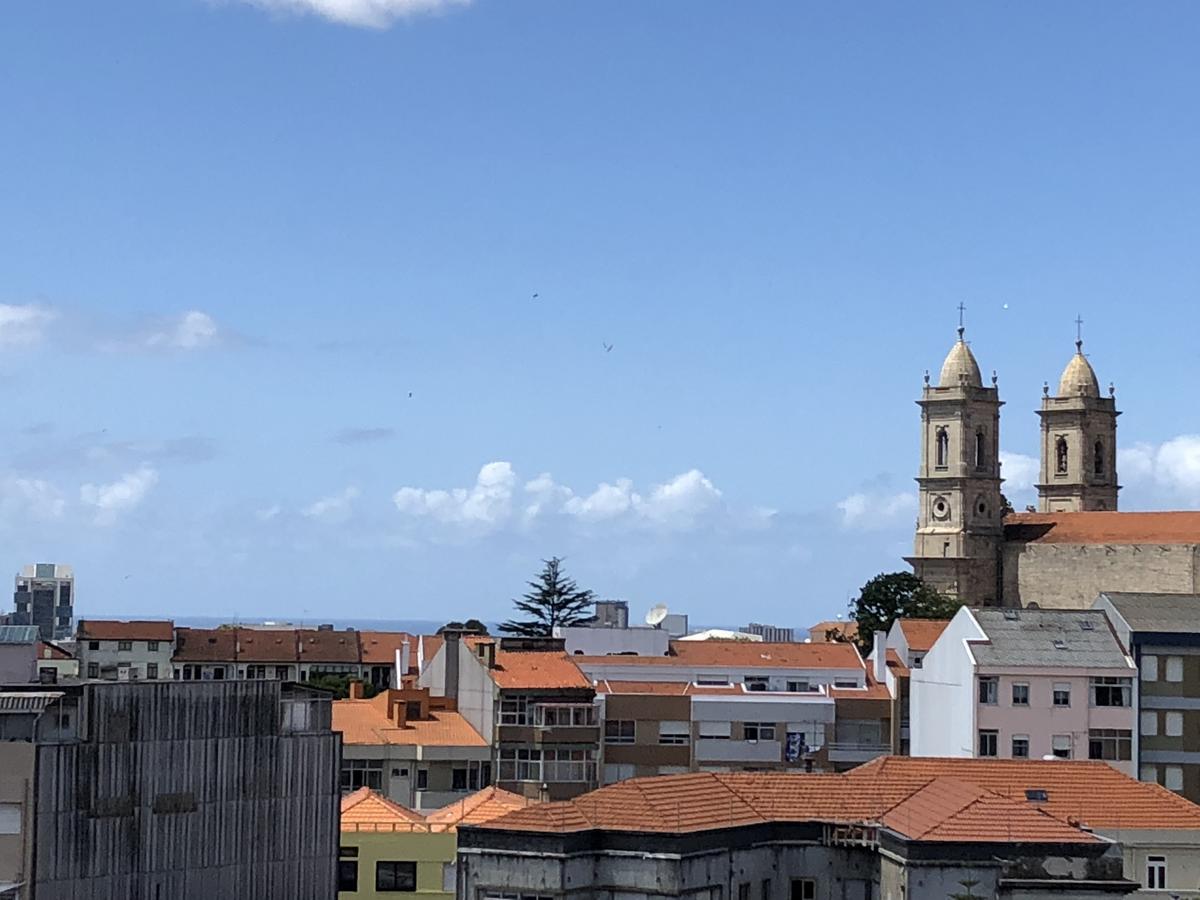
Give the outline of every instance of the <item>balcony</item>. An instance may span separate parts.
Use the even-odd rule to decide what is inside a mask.
[[[862,763],[891,752],[891,748],[889,744],[874,742],[835,741],[827,744],[829,762],[854,763]]]
[[[695,745],[695,755],[698,762],[733,762],[737,763],[778,762],[783,761],[782,744],[779,740],[741,741],[718,739],[698,739]]]

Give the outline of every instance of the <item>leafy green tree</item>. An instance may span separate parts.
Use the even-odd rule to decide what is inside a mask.
[[[941,594],[913,574],[905,572],[879,574],[864,585],[858,598],[850,602],[850,611],[858,626],[858,646],[864,654],[871,651],[874,631],[887,631],[897,618],[943,619],[952,617],[961,604]]]
[[[302,684],[307,686],[327,691],[333,694],[334,699],[345,699],[349,697],[350,683],[362,680],[345,675],[322,674],[311,677]],[[363,682],[363,698],[371,698],[378,693],[377,689],[369,682]]]
[[[551,636],[555,626],[568,626],[584,624],[594,619],[593,609],[595,596],[592,591],[579,589],[575,581],[567,577],[562,570],[562,559],[554,557],[543,561],[544,566],[537,580],[528,583],[530,591],[513,601],[515,608],[529,618],[508,620],[499,626],[503,633],[516,636],[529,637]]]

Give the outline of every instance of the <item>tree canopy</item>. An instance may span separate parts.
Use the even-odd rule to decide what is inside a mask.
[[[858,626],[857,643],[864,654],[871,651],[874,631],[888,631],[896,618],[943,619],[952,617],[960,606],[958,602],[941,594],[910,572],[881,573],[862,586],[859,597],[851,602],[850,611]]]
[[[589,590],[579,589],[575,581],[567,577],[563,571],[561,558],[554,557],[543,561],[544,566],[537,579],[527,583],[530,589],[522,598],[513,600],[516,609],[529,618],[507,620],[499,626],[502,633],[524,637],[538,637],[551,636],[555,626],[567,626],[585,624],[593,619],[594,593]]]
[[[437,634],[442,634],[447,631],[460,632],[481,635],[489,635],[488,627],[482,622],[475,618],[470,618],[463,622],[455,620],[449,622],[439,628]]]

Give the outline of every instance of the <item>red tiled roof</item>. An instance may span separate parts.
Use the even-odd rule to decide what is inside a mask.
[[[503,689],[547,689],[592,688],[592,682],[579,668],[573,660],[562,651],[506,651],[496,647],[496,666],[489,672],[497,686]]]
[[[76,636],[81,640],[137,640],[171,642],[174,637],[174,623],[169,620],[107,620],[79,619]]]
[[[463,716],[455,711],[438,710],[430,711],[428,720],[409,720],[404,727],[398,727],[387,715],[388,694],[384,692],[374,698],[363,700],[337,700],[332,705],[332,730],[342,733],[346,745],[397,745],[486,747],[487,743]]]
[[[76,657],[55,643],[44,641],[39,641],[37,648],[38,659],[63,660],[72,660]]]
[[[903,665],[897,652],[892,649],[887,649],[885,659],[886,665],[891,669],[896,676],[902,677],[906,677],[910,675],[910,671],[907,667]]]
[[[708,695],[750,694],[742,684],[726,685],[698,685],[694,683],[682,681],[668,682],[640,681],[629,681],[602,679],[596,683],[596,693],[611,694],[638,694],[703,696]]]
[[[1062,513],[1015,513],[1004,517],[1005,538],[1036,543],[1165,545],[1200,544],[1200,511],[1128,512],[1091,511]]]
[[[418,813],[391,801],[369,788],[363,787],[343,797],[340,804],[340,823],[342,831],[374,830],[382,826],[389,828],[399,825],[409,825],[424,822],[424,818]]]
[[[893,698],[886,685],[879,683],[875,679],[871,668],[868,664],[866,672],[866,681],[865,688],[841,688],[831,687],[828,692],[833,699],[886,701],[890,702]]]
[[[237,662],[265,662],[294,663],[297,659],[297,632],[293,630],[235,629],[236,639]]]
[[[396,652],[401,650],[404,642],[409,641],[410,668],[416,666],[418,637],[404,632],[358,631],[361,650],[361,660],[363,664],[382,665],[394,665]]]
[[[635,666],[671,666],[761,668],[839,669],[863,669],[863,662],[855,646],[848,643],[774,643],[739,641],[673,641],[670,656],[642,656],[626,655],[573,657],[578,661],[590,665]]]
[[[432,824],[461,825],[477,825],[486,823],[516,810],[524,808],[538,802],[494,786],[490,786],[431,813],[426,816],[426,821]]]
[[[847,824],[879,824],[913,840],[982,843],[1033,842],[1056,843],[1091,843],[1099,839],[1081,828],[1195,829],[1200,826],[1200,807],[1158,786],[1138,782],[1101,762],[1063,761],[1046,762],[886,757],[843,774],[743,773],[698,773],[626,780],[568,801],[526,807],[492,822],[486,827],[518,831],[563,831],[600,830],[683,833],[769,821],[822,821]],[[1036,788],[1047,790],[1047,802],[1030,802],[1024,791]]]
[[[180,628],[176,631],[176,647],[173,660],[184,662],[232,662],[236,660],[236,650],[237,642],[235,629],[206,629]]]
[[[901,627],[910,650],[921,652],[928,651],[949,623],[949,619],[906,619],[899,619]]]
[[[335,631],[308,629],[297,632],[300,649],[300,661],[306,663],[332,663],[355,664],[359,662],[359,643],[357,634],[354,630]]]

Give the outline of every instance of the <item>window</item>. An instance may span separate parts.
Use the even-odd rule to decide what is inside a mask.
[[[603,771],[604,779],[604,784],[608,785],[634,777],[636,773],[636,766],[633,764],[613,764],[609,763],[604,765]]]
[[[1029,757],[1029,737],[1026,735],[1014,735],[1011,740],[1011,756],[1015,759],[1025,759]]]
[[[911,668],[916,669],[922,668],[923,662],[923,655],[912,655],[910,658]]]
[[[1183,712],[1169,711],[1165,713],[1164,731],[1167,736],[1178,737],[1183,735]]]
[[[499,721],[501,725],[530,725],[528,697],[520,695],[510,697],[506,697],[501,700]]]
[[[416,778],[415,791],[424,791],[428,790],[428,769],[418,769],[416,772]]]
[[[1182,791],[1183,787],[1183,771],[1181,766],[1173,766],[1169,765],[1165,767],[1165,773],[1164,783],[1166,788],[1176,791]]]
[[[685,721],[661,721],[659,725],[659,743],[667,745],[686,745],[690,743],[691,732],[689,723]]]
[[[762,880],[760,886],[760,900],[771,900],[771,879],[767,878]]]
[[[595,751],[590,750],[561,748],[542,750],[543,768],[543,777],[546,782],[559,783],[580,783],[593,784],[596,779]]]
[[[998,679],[995,677],[980,677],[978,695],[980,704],[989,705],[996,705],[998,696]]]
[[[1058,707],[1069,707],[1071,704],[1071,689],[1069,683],[1054,683],[1053,688],[1053,706]]]
[[[1110,729],[1090,729],[1089,734],[1089,758],[1095,760],[1130,760],[1132,756],[1132,732],[1128,730]]]
[[[148,679],[156,679],[159,677],[158,672],[158,663],[148,663],[147,665],[146,674]]]
[[[790,680],[786,682],[786,688],[788,692],[798,692],[805,693],[812,692],[813,688],[808,680]]]
[[[724,686],[729,684],[727,676],[718,674],[698,674],[695,683],[699,686]]]
[[[750,882],[743,882],[738,885],[738,900],[751,900],[751,894],[752,886]]]
[[[289,667],[285,665],[283,666],[275,666],[275,678],[279,680],[287,680],[289,673]]]
[[[0,835],[17,835],[21,833],[22,815],[22,806],[18,803],[0,803]]]
[[[1175,683],[1182,682],[1183,678],[1183,661],[1182,657],[1176,656],[1171,656],[1166,658],[1165,673],[1166,681]]]
[[[745,676],[743,682],[747,691],[755,691],[764,692],[769,689],[769,679],[764,676]]]
[[[542,778],[542,751],[519,748],[517,749],[504,749],[500,750],[499,769],[499,777],[501,781],[535,781],[540,782]]]
[[[1145,888],[1151,890],[1165,890],[1167,886],[1167,866],[1166,857],[1157,855],[1148,855],[1147,859]]]
[[[1055,758],[1066,759],[1070,759],[1072,755],[1072,740],[1070,735],[1052,735],[1052,754]]]
[[[118,641],[118,651],[132,651],[132,641]]]
[[[998,732],[995,730],[979,730],[978,753],[978,757],[994,757],[998,756]]]
[[[815,900],[816,896],[816,881],[813,879],[794,879],[791,881],[790,894],[790,900]]]
[[[246,677],[249,679],[253,679],[258,680],[266,678],[267,667],[264,665],[248,665],[246,671]]]
[[[1056,464],[1055,468],[1056,474],[1067,474],[1068,470],[1068,444],[1065,437],[1059,436],[1056,441],[1056,445],[1055,454]]]
[[[452,896],[456,894],[457,872],[457,867],[456,862],[443,863],[442,878],[442,891]]]
[[[534,724],[539,727],[587,727],[596,725],[596,708],[590,704],[537,704],[534,710]]]
[[[375,887],[376,891],[411,892],[416,890],[416,862],[378,861],[376,865],[376,880]]]
[[[358,888],[358,861],[355,859],[339,859],[338,864],[338,888],[339,892],[357,892]]]
[[[1140,678],[1144,682],[1154,682],[1158,680],[1158,657],[1154,655],[1146,655],[1141,658]]]
[[[147,641],[147,650],[150,652],[157,652],[159,649],[159,642],[155,640],[156,641]]]
[[[1144,765],[1140,766],[1139,776],[1139,780],[1152,784],[1158,782],[1158,771],[1156,765]]]
[[[633,744],[635,740],[635,722],[631,720],[605,720],[604,742],[608,744]]]
[[[226,675],[226,668],[223,666],[215,666],[212,670],[212,680],[224,680]]]
[[[1012,686],[1012,706],[1029,706],[1029,683],[1014,683]]]
[[[1140,716],[1140,730],[1142,735],[1150,737],[1158,735],[1158,716],[1156,711],[1143,711]]]
[[[99,667],[98,663],[92,662],[87,663],[87,677],[90,679],[95,679],[99,678]]]
[[[863,688],[866,686],[853,679],[841,679],[835,678],[833,685],[836,688],[847,688],[852,689],[859,688]]]
[[[978,430],[975,436],[975,466],[978,470],[986,468],[986,461],[987,457],[986,450],[986,438],[983,430]]]
[[[732,723],[727,722],[700,722],[698,728],[700,738],[709,740],[718,739],[730,739],[732,730]]]
[[[774,740],[776,736],[776,727],[774,723],[762,723],[748,722],[743,724],[743,737],[745,741]]]
[[[468,778],[467,768],[454,768],[452,771],[452,782],[451,789],[454,791],[466,791],[468,788],[467,784]]]
[[[382,760],[344,759],[340,775],[341,789],[343,793],[348,793],[363,787],[367,787],[377,790],[382,790]]]
[[[939,427],[936,432],[936,436],[935,440],[936,448],[935,465],[940,468],[944,468],[948,466],[948,434],[945,428]]]
[[[1104,460],[1104,449],[1102,441],[1097,440],[1094,446],[1094,458],[1093,462],[1094,474],[1099,476],[1104,474],[1105,467]]]
[[[1095,707],[1131,707],[1131,679],[1116,677],[1091,677],[1090,684],[1091,705]]]
[[[94,651],[100,649],[100,641],[89,641],[89,649]]]

